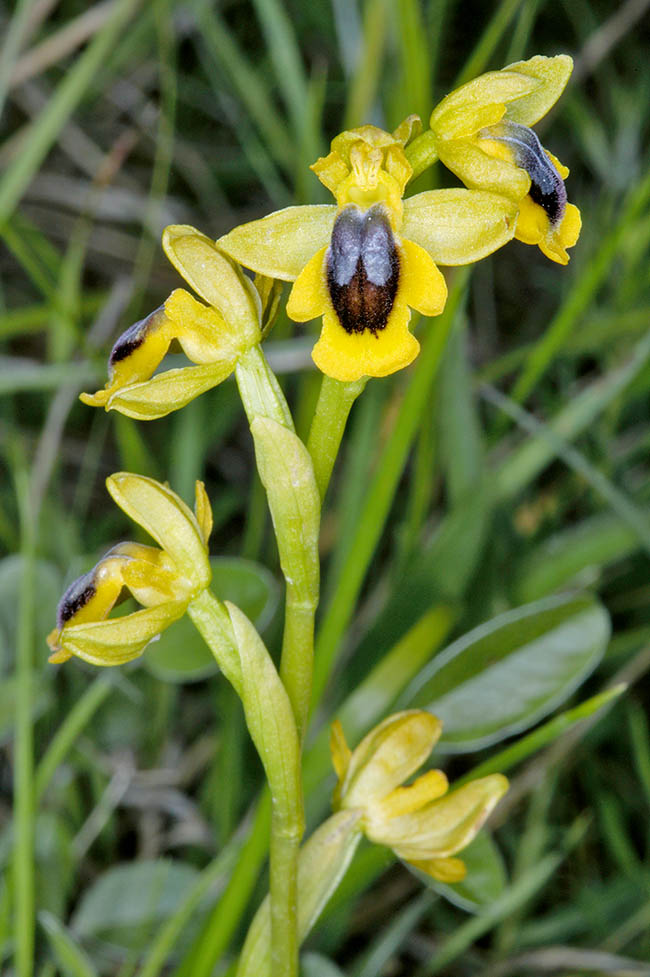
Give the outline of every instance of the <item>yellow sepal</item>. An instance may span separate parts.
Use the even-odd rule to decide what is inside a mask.
[[[502,70],[485,73],[453,91],[434,109],[430,121],[431,128],[439,139],[456,139],[471,135],[484,126],[496,122],[483,122],[483,110],[490,106],[505,106],[505,117],[510,121],[532,126],[547,113],[561,95],[571,74],[573,63],[569,55],[559,55],[552,57],[538,56],[506,66]]]
[[[426,760],[438,739],[442,728],[440,721],[428,712],[417,710],[409,710],[390,717],[373,729],[361,742],[352,753],[341,792],[343,806],[347,808],[361,807],[365,808],[384,798],[411,776]]]
[[[331,725],[330,734],[330,751],[334,768],[339,780],[344,780],[346,775],[350,759],[352,754],[346,742],[342,726],[339,720],[335,720]]]
[[[337,211],[335,205],[311,205],[290,207],[271,214],[264,218],[235,227],[232,231],[218,239],[217,243],[220,248],[245,267],[263,275],[285,281],[294,281],[306,264],[318,250],[326,246],[330,239]]]
[[[147,477],[123,472],[110,476],[106,482],[107,488],[117,505],[134,521],[143,527],[169,555],[183,577],[187,580],[190,591],[203,589],[210,583],[211,569],[203,536],[195,515],[180,498],[167,487]]]
[[[233,372],[236,360],[226,360],[200,366],[179,368],[166,371],[145,382],[128,385],[112,393],[105,406],[107,411],[114,410],[138,420],[151,420],[163,417],[181,408],[201,394],[224,381]]]
[[[142,653],[149,642],[185,613],[187,601],[167,603],[135,612],[124,617],[91,622],[65,627],[60,637],[60,648],[50,657],[50,661],[56,663],[66,659],[73,655],[91,664],[101,666],[119,665],[134,659]]]
[[[460,188],[454,189],[426,191],[407,199],[404,203],[404,214],[401,235],[424,248],[436,264],[447,265],[467,264],[481,259],[506,243],[514,236],[517,211],[516,203],[504,195],[478,190],[474,191]]]
[[[208,305],[212,306],[223,316],[241,348],[249,348],[260,340],[260,307],[259,298],[252,283],[208,237],[189,225],[171,225],[164,229],[162,242],[166,255],[182,276]]]

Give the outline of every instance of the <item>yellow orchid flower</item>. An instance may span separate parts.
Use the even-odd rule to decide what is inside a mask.
[[[429,191],[403,200],[404,190],[413,173],[404,148],[420,127],[420,120],[412,115],[391,134],[371,125],[343,132],[333,140],[329,155],[318,160],[311,168],[336,199],[336,204],[290,207],[236,228],[218,240],[217,245],[244,266],[269,277],[294,282],[287,305],[288,316],[300,322],[323,316],[323,329],[311,355],[321,371],[339,381],[353,381],[365,376],[384,376],[408,365],[418,354],[419,344],[408,328],[412,308],[430,317],[442,313],[447,295],[446,283],[436,264],[455,265],[477,261],[513,237],[516,203],[497,193],[461,189]]]
[[[538,245],[546,256],[557,263],[566,264],[570,258],[566,251],[578,241],[581,225],[580,212],[575,205],[568,203],[564,181],[570,172],[555,157],[543,148],[531,126],[547,113],[563,92],[572,70],[572,59],[565,54],[552,57],[538,56],[480,76],[448,94],[431,114],[430,123],[437,153],[441,161],[469,187],[501,193],[509,196],[520,204],[515,237],[524,243]]]
[[[233,371],[241,354],[260,341],[262,304],[255,286],[205,235],[189,225],[167,227],[163,236],[163,246],[169,259],[207,305],[197,300],[185,289],[176,289],[159,309],[127,329],[116,342],[109,357],[109,378],[105,388],[93,394],[83,393],[79,398],[86,404],[105,407],[138,419],[154,419],[182,407],[195,397],[226,379]],[[174,369],[152,376],[175,340],[195,366]],[[268,287],[264,297],[270,300],[274,297]]]
[[[466,870],[463,861],[453,856],[468,845],[498,801],[508,788],[508,780],[500,774],[483,777],[450,792],[446,775],[441,770],[429,770],[407,786],[402,785],[426,761],[439,737],[442,727],[441,721],[426,711],[408,710],[389,717],[370,732],[352,752],[347,745],[339,721],[333,724],[331,735],[331,751],[338,782],[334,797],[335,809],[362,811],[362,830],[370,840],[392,848],[396,855],[438,880],[444,882],[458,882],[465,876]]]
[[[107,553],[94,568],[71,584],[62,597],[57,610],[57,626],[46,639],[51,650],[50,662],[64,662],[74,655],[94,665],[117,665],[133,659],[140,655],[148,643],[184,614],[190,602],[208,586],[211,576],[207,545],[212,525],[212,514],[203,483],[197,481],[194,513],[167,487],[145,477],[127,473],[118,473],[107,478],[107,488],[116,503],[160,544],[159,548],[128,542],[119,544]],[[126,590],[145,608],[125,616],[109,619],[108,615]]]

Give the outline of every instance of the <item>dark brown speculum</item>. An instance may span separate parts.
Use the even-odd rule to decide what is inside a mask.
[[[365,211],[355,205],[346,206],[336,219],[326,259],[327,284],[333,307],[343,328],[349,333],[361,333],[368,330],[375,335],[385,328],[394,303],[399,281],[399,255],[387,214],[382,205],[378,204]]]

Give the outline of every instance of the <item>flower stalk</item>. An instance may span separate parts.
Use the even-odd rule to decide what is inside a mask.
[[[350,411],[355,401],[365,388],[367,381],[367,377],[356,381],[342,382],[323,375],[319,396],[309,434],[307,447],[312,459],[316,481],[322,501],[326,493]]]

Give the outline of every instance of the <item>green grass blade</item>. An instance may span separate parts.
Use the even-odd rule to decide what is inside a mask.
[[[17,206],[24,192],[71,114],[85,95],[88,86],[130,18],[138,7],[140,0],[117,0],[112,15],[73,66],[64,76],[51,99],[30,128],[19,155],[13,160],[0,181],[0,226],[5,224]]]

